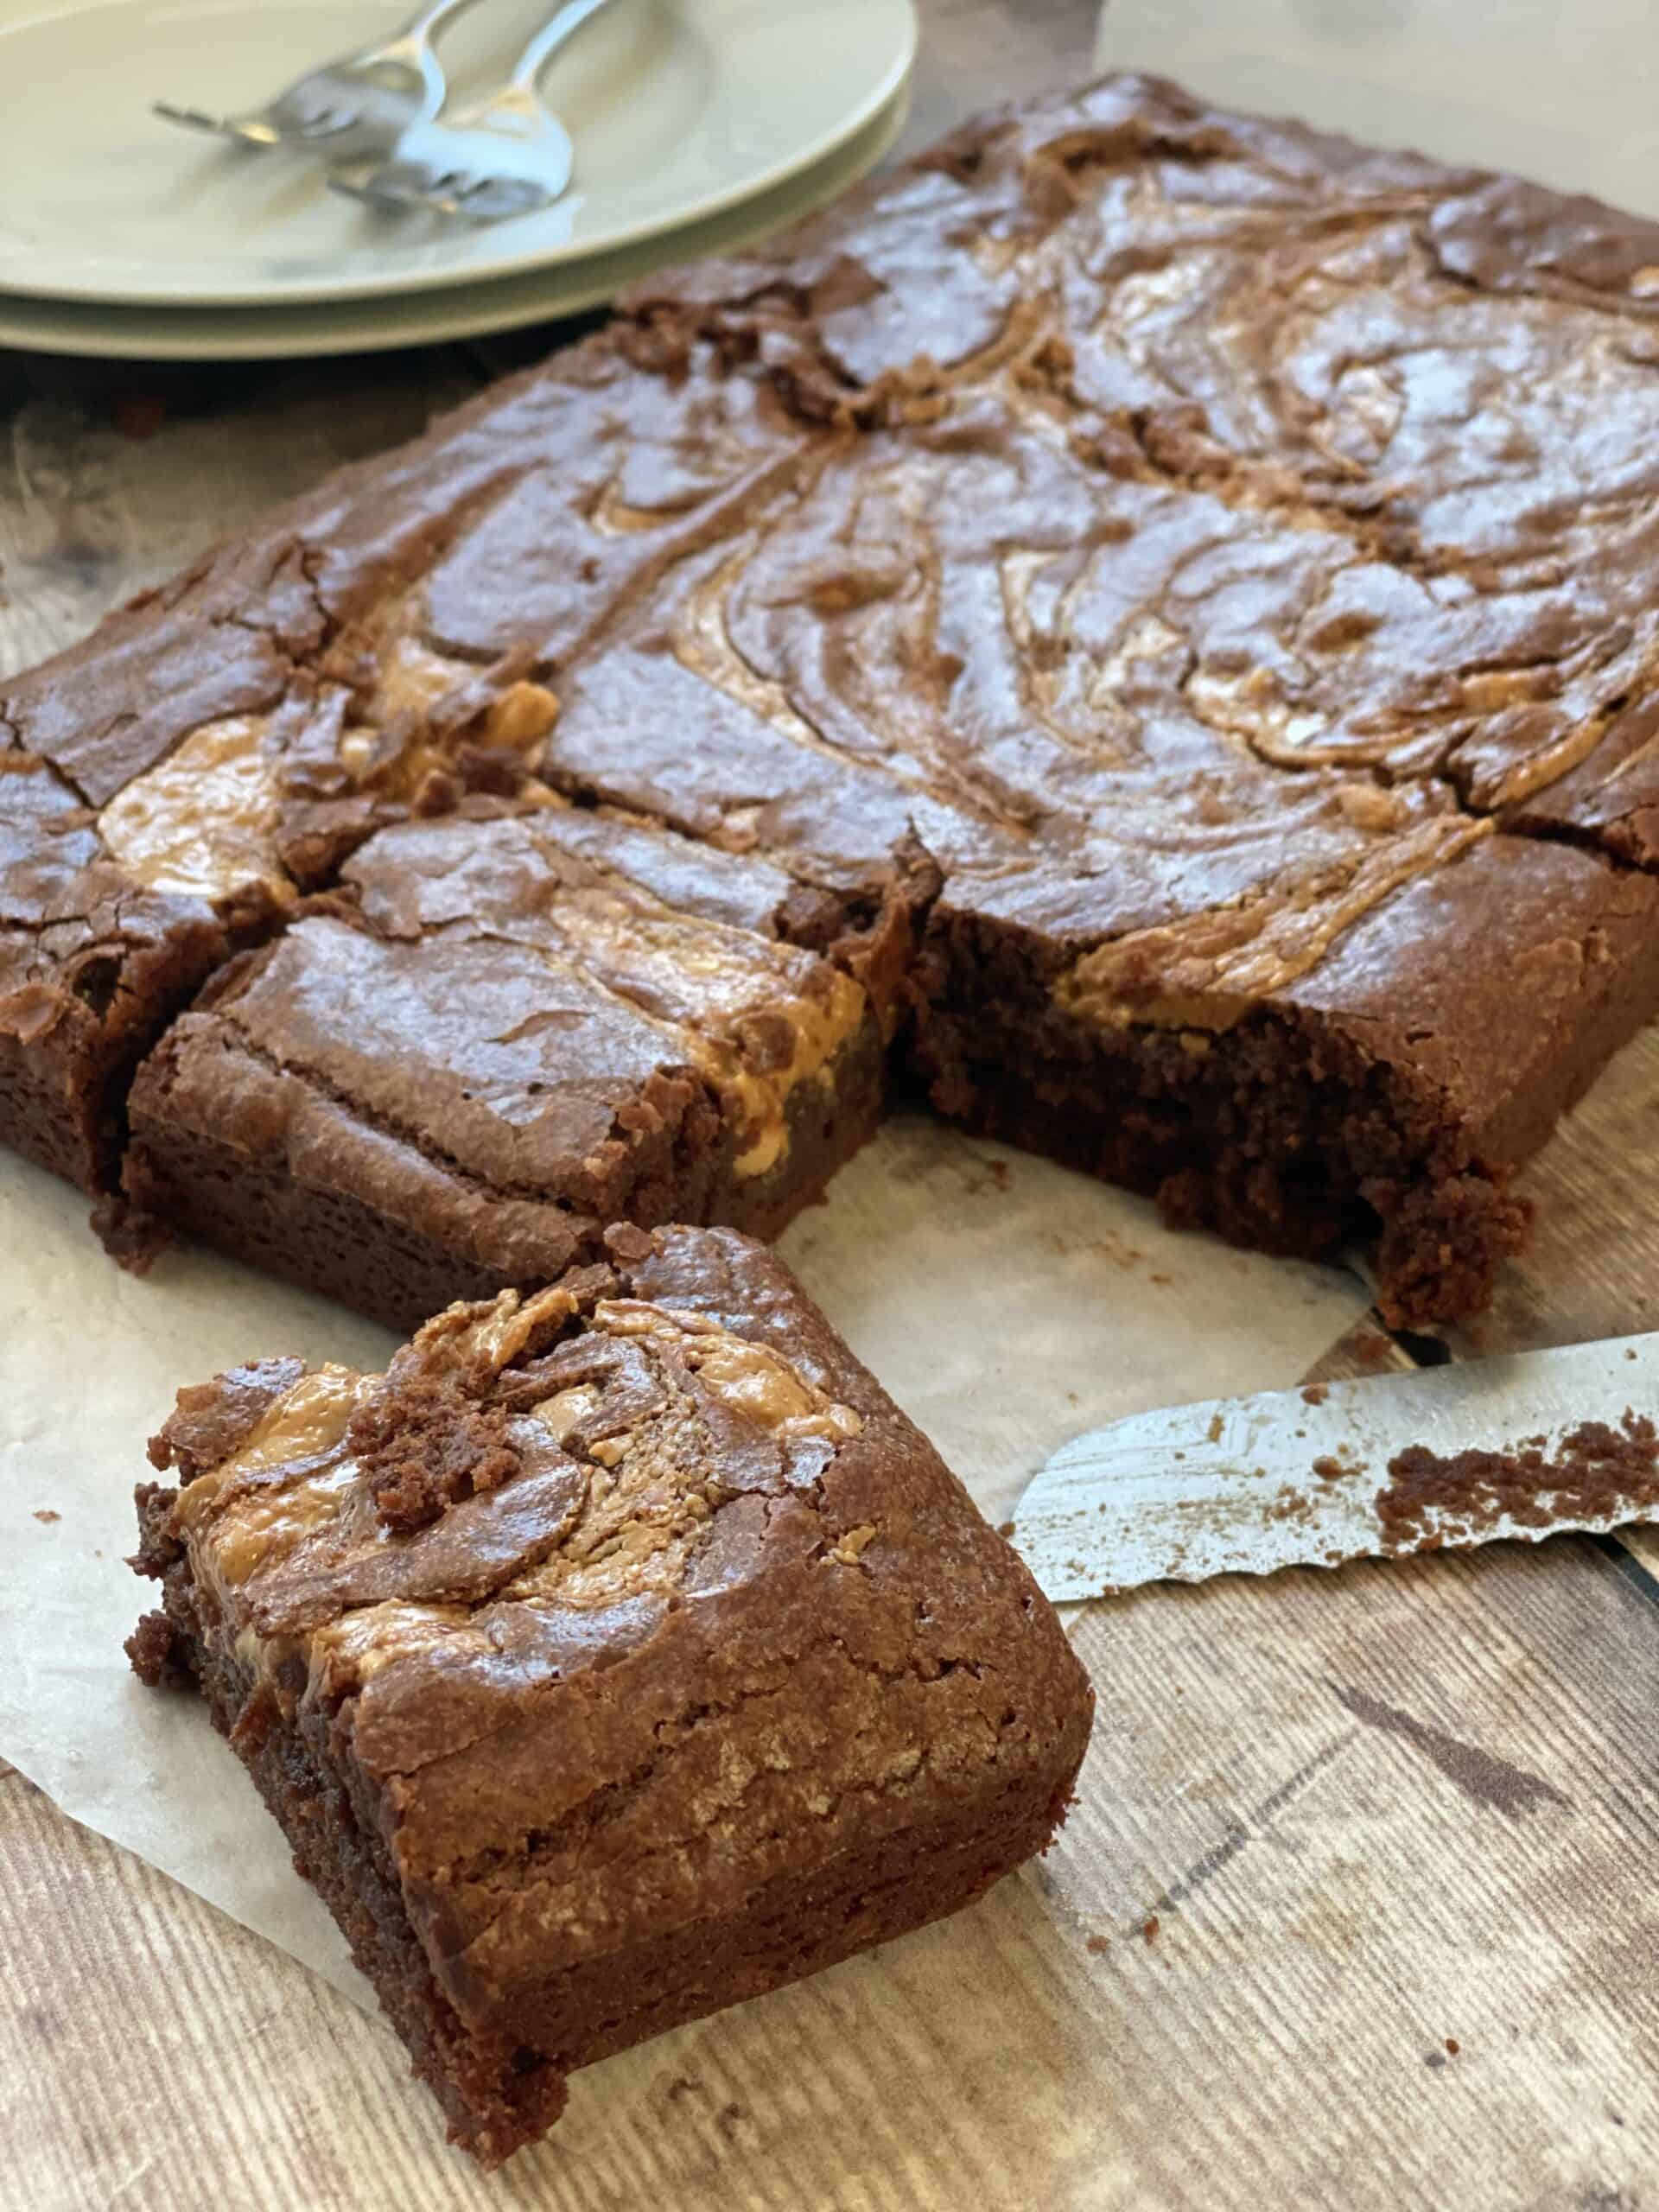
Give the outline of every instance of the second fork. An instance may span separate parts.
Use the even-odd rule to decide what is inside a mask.
[[[442,117],[416,122],[401,137],[391,159],[360,175],[331,176],[331,188],[388,213],[417,208],[484,221],[528,213],[554,203],[568,188],[574,168],[574,151],[569,133],[543,100],[537,86],[551,56],[608,0],[566,0],[524,46],[506,83],[486,99],[461,110],[452,123]]]

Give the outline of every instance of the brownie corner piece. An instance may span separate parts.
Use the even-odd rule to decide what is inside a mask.
[[[180,1485],[142,1489],[139,1569],[161,1580],[165,1598],[132,1646],[148,1680],[197,1681],[343,1929],[463,2145],[494,2165],[556,2119],[571,2069],[729,2003],[760,1994],[960,1907],[1050,1840],[1067,1806],[1092,1716],[1088,1679],[1029,1573],[769,1250],[730,1230],[613,1230],[604,1259],[539,1292],[446,1310],[375,1376],[270,1360],[184,1394],[153,1450]]]

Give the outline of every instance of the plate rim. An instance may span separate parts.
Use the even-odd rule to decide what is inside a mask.
[[[721,186],[684,207],[640,220],[596,241],[569,242],[470,267],[378,275],[365,280],[306,284],[272,298],[270,285],[241,284],[210,294],[141,290],[123,283],[92,288],[83,280],[16,282],[6,276],[0,258],[0,298],[34,299],[90,308],[118,308],[179,313],[264,309],[275,313],[465,289],[505,282],[631,250],[698,223],[712,220],[747,201],[779,189],[835,153],[880,117],[910,79],[920,41],[915,0],[873,0],[873,4],[891,10],[899,45],[872,88],[819,135],[740,183]],[[108,0],[85,0],[88,8],[108,3]],[[798,0],[809,10],[814,0]],[[671,0],[682,9],[689,0]]]
[[[753,226],[726,228],[741,211],[735,207],[608,254],[594,255],[594,268],[582,276],[581,264],[543,270],[533,267],[510,276],[413,296],[430,302],[419,327],[399,327],[383,337],[354,331],[342,337],[320,327],[307,334],[309,319],[354,303],[352,300],[274,306],[264,311],[271,329],[226,342],[213,340],[210,327],[223,311],[218,308],[38,299],[37,295],[0,292],[0,346],[44,358],[119,361],[156,365],[320,359],[411,350],[466,341],[579,315],[609,301],[627,284],[681,261],[745,251],[855,188],[890,153],[907,119],[912,85],[906,77],[861,130],[821,156],[818,162],[753,199],[774,201]],[[85,329],[30,333],[8,318],[12,311],[77,312],[86,318]],[[101,310],[123,317],[154,317],[174,327],[147,348],[142,329],[99,332]],[[499,290],[520,295],[493,308],[475,298],[469,308],[455,296]],[[694,234],[717,225],[721,234],[702,245]],[[262,312],[238,306],[227,309],[239,317]],[[617,272],[612,264],[626,255],[628,264]],[[653,257],[653,244],[672,249]]]

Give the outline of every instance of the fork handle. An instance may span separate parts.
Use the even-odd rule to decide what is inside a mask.
[[[608,0],[566,0],[525,45],[512,71],[510,84],[513,90],[532,92],[546,63],[588,17],[607,3]]]
[[[400,44],[405,41],[425,41],[447,19],[474,3],[474,0],[429,0],[429,3],[404,22],[396,35],[392,42]]]

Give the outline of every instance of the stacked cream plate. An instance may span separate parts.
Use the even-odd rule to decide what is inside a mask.
[[[291,149],[255,151],[174,129],[150,112],[156,98],[226,113],[258,105],[308,67],[385,37],[409,12],[401,0],[0,0],[0,343],[73,353],[173,359],[294,356],[413,345],[520,327],[597,304],[657,266],[753,241],[842,190],[880,160],[901,126],[916,33],[909,0],[612,0],[552,60],[541,89],[575,142],[571,188],[551,207],[493,225],[377,213],[328,190],[322,164]],[[546,0],[479,0],[439,40],[454,105],[498,85],[548,10]]]

